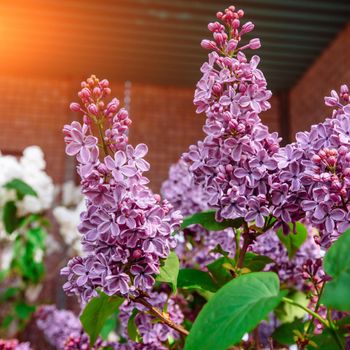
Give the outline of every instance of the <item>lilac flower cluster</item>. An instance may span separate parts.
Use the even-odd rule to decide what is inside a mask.
[[[0,350],[31,350],[30,344],[28,342],[22,343],[21,343],[16,339],[0,339]]]
[[[177,234],[178,241],[176,252],[180,259],[183,266],[188,267],[204,267],[218,257],[219,254],[212,252],[218,245],[225,251],[234,256],[234,234],[231,228],[221,231],[214,231],[210,232],[199,225],[193,225]],[[189,170],[188,163],[181,159],[170,167],[168,179],[162,185],[161,192],[164,198],[168,200],[171,204],[185,216],[189,216],[202,211],[208,210],[209,208],[207,203],[208,199],[206,194],[202,188],[194,183],[192,174]]]
[[[195,182],[201,186],[208,195],[208,206],[218,209],[218,219],[244,217],[247,222],[255,222],[256,227],[263,227],[265,223],[264,217],[271,215],[281,218],[281,212],[276,209],[271,202],[271,191],[276,198],[279,188],[271,188],[271,176],[277,171],[277,161],[273,158],[279,148],[279,141],[277,133],[269,133],[268,128],[260,122],[259,113],[265,111],[270,108],[269,100],[271,93],[266,86],[266,81],[262,72],[258,69],[259,57],[254,55],[249,61],[242,51],[248,48],[256,49],[260,46],[258,39],[254,39],[247,45],[239,47],[239,43],[243,35],[253,30],[254,26],[250,21],[241,27],[240,23],[243,16],[243,10],[236,11],[232,5],[222,13],[218,13],[216,17],[224,23],[217,22],[209,24],[208,28],[213,34],[214,40],[209,46],[208,41],[202,42],[202,46],[214,50],[209,55],[209,59],[201,68],[203,75],[197,85],[194,100],[198,113],[205,112],[207,118],[205,123],[204,130],[207,135],[204,140],[191,147],[184,158],[190,165],[190,170],[193,174]]]
[[[154,349],[161,350],[165,350],[169,348],[165,344],[170,338],[175,339],[179,339],[179,333],[163,323],[155,323],[155,318],[148,313],[146,308],[141,304],[130,301],[125,301],[123,305],[120,308],[119,318],[121,322],[121,333],[124,338],[128,339],[128,332],[127,327],[130,316],[135,308],[138,312],[134,319],[143,344],[146,346],[153,346]],[[166,306],[167,312],[171,320],[177,324],[181,324],[184,320],[184,316],[174,297],[170,298],[165,292],[152,292],[150,295],[150,299],[153,306],[159,308],[161,311]]]
[[[327,247],[343,232],[350,226],[349,202],[350,192],[350,119],[349,88],[343,84],[339,95],[333,90],[330,97],[325,98],[326,105],[333,107],[332,117],[319,124],[312,126],[310,132],[300,132],[296,134],[296,142],[281,149],[276,157],[280,171],[279,178],[283,182],[284,190],[283,194],[290,207],[299,208],[310,223],[320,231],[320,245]]]
[[[139,144],[135,148],[128,144],[128,128],[131,122],[125,109],[119,109],[119,101],[114,99],[106,105],[104,99],[111,93],[107,79],[99,81],[94,75],[83,83],[79,95],[81,103],[71,103],[71,110],[83,113],[83,125],[76,121],[69,125],[65,125],[64,130],[67,155],[76,156],[78,163],[78,172],[81,178],[82,191],[86,198],[87,210],[81,214],[81,223],[78,228],[82,236],[82,243],[86,256],[73,258],[61,272],[69,277],[63,288],[67,293],[79,295],[85,302],[97,294],[98,287],[109,295],[137,295],[139,291],[149,292],[155,282],[154,275],[158,273],[161,262],[167,257],[171,249],[175,247],[176,242],[171,233],[178,228],[182,218],[167,201],[161,201],[160,196],[152,193],[147,186],[149,180],[142,174],[149,169],[149,164],[143,159],[147,152],[147,145]]]
[[[168,326],[160,323],[155,323],[155,318],[149,314],[144,306],[135,302],[126,300],[120,308],[119,320],[120,322],[120,335],[128,343],[110,342],[102,341],[99,337],[93,349],[101,349],[106,348],[116,350],[162,350],[167,349],[164,344],[170,338],[175,339],[179,339],[179,334],[174,330]],[[89,350],[89,337],[84,331],[78,317],[70,311],[66,310],[59,310],[54,306],[51,305],[41,306],[36,315],[36,322],[38,327],[44,334],[47,341],[58,350]],[[175,297],[169,298],[167,294],[163,292],[151,292],[150,297],[152,306],[162,309],[167,305],[167,312],[171,320],[180,324],[184,318],[179,306],[175,302]],[[142,340],[139,344],[129,339],[128,328],[128,321],[134,309],[138,310],[135,320],[136,325]]]
[[[38,327],[44,334],[47,341],[58,350],[64,350],[67,340],[71,337],[77,337],[81,336],[82,330],[82,326],[79,320],[76,315],[72,312],[67,310],[58,310],[55,306],[51,305],[46,305],[40,307],[36,314],[36,323]]]

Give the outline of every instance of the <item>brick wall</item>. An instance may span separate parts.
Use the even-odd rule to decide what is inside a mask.
[[[350,23],[324,51],[293,88],[290,95],[291,135],[293,141],[295,132],[309,129],[310,125],[320,122],[330,115],[330,108],[325,106],[323,102],[325,96],[329,95],[330,90],[334,89],[338,91],[341,84],[345,83],[350,84]]]
[[[60,183],[65,179],[74,177],[74,164],[65,157],[63,139],[61,130],[63,125],[76,117],[68,109],[69,102],[74,99],[75,92],[79,87],[79,79],[49,80],[28,78],[0,77],[0,94],[1,98],[0,107],[0,150],[4,153],[19,154],[28,145],[36,144],[42,147],[45,152],[49,174],[53,177],[56,183]],[[205,117],[196,115],[192,101],[194,88],[184,87],[173,87],[135,84],[131,87],[131,100],[130,111],[133,122],[130,134],[130,140],[132,144],[143,142],[149,146],[149,153],[147,159],[151,164],[151,170],[149,174],[152,189],[158,191],[161,183],[167,176],[169,165],[177,160],[183,152],[187,150],[188,146],[203,137],[202,127]],[[263,120],[270,126],[271,130],[278,130],[278,115],[277,100],[272,98],[272,109],[262,115]],[[114,84],[112,88],[113,94],[123,100],[124,84]]]

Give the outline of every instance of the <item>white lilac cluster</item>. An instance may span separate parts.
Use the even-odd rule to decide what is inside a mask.
[[[16,201],[19,211],[19,215],[24,215],[30,213],[39,213],[50,208],[54,198],[54,185],[52,180],[45,171],[46,163],[44,159],[44,154],[40,147],[36,146],[32,146],[25,148],[22,155],[18,160],[15,156],[7,155],[0,155],[0,166],[1,170],[0,175],[0,206],[9,200],[13,199],[17,200],[14,191],[3,188],[4,185],[14,179],[19,179],[26,183],[34,189],[38,196],[25,196],[22,201]]]
[[[57,206],[53,209],[53,214],[59,225],[59,231],[69,251],[69,255],[73,255],[77,254],[82,255],[83,253],[81,243],[81,235],[79,232],[77,227],[80,222],[80,215],[86,208],[85,201],[80,191],[81,191],[80,186],[76,186],[71,180],[62,185],[62,201],[61,205]]]

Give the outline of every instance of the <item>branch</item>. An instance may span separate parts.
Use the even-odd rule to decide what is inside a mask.
[[[163,312],[159,309],[150,304],[148,301],[141,297],[137,297],[132,299],[132,300],[141,304],[145,306],[153,316],[157,317],[163,323],[167,325],[177,331],[181,334],[185,336],[188,336],[189,332],[183,327],[181,325],[177,324],[171,320],[168,313]]]

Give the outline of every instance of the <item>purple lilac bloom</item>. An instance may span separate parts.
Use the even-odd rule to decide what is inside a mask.
[[[82,326],[79,319],[73,312],[66,310],[58,310],[55,306],[51,305],[46,305],[40,307],[36,314],[36,322],[39,329],[44,333],[46,340],[58,350],[64,350],[66,341],[70,337],[77,337],[81,335],[82,331]]]
[[[82,89],[78,94],[82,103],[71,103],[71,110],[83,113],[83,123],[75,122],[64,127],[66,150],[69,155],[75,155],[78,162],[77,171],[81,178],[82,193],[86,196],[86,211],[81,214],[81,222],[78,228],[82,236],[82,243],[85,256],[73,258],[62,272],[68,279],[63,289],[68,293],[79,295],[84,303],[97,294],[97,289],[102,289],[107,295],[137,296],[139,292],[150,292],[155,282],[154,276],[159,272],[160,264],[176,245],[176,240],[171,233],[178,229],[182,218],[179,212],[173,210],[173,206],[167,201],[162,201],[159,195],[153,194],[147,186],[149,181],[142,173],[150,169],[149,163],[143,159],[148,150],[146,144],[139,144],[135,148],[128,144],[128,128],[131,122],[125,109],[119,109],[119,101],[115,98],[107,104],[103,101],[111,93],[107,79],[100,81],[93,76],[82,83]]]
[[[282,182],[289,187],[289,192],[284,201],[300,209],[291,212],[292,221],[297,212],[301,209],[309,222],[319,230],[320,236],[319,241],[322,246],[327,247],[343,232],[350,227],[349,203],[350,191],[350,128],[350,109],[348,87],[343,84],[338,95],[333,89],[330,97],[325,98],[325,104],[334,108],[332,116],[321,123],[312,126],[309,132],[300,132],[296,134],[296,142],[281,149],[275,157],[280,171],[279,175],[274,179],[277,183]]]
[[[0,339],[0,350],[31,350],[30,344],[28,342],[22,343],[21,343],[16,339]]]
[[[228,229],[221,231],[212,231],[210,232],[199,225],[193,225],[177,234],[178,242],[176,251],[181,260],[182,265],[186,267],[200,267],[202,268],[217,258],[218,254],[212,251],[219,245],[225,251],[234,256],[234,235],[232,229]],[[189,165],[181,159],[170,167],[168,179],[162,184],[161,193],[176,209],[181,211],[184,216],[188,216],[209,209],[208,202],[208,196],[201,187],[194,183],[192,174],[189,170]]]
[[[142,339],[142,343],[147,346],[154,346],[154,349],[165,350],[168,348],[165,344],[169,338],[178,339],[180,334],[165,324],[159,323],[155,323],[155,318],[148,313],[146,308],[141,304],[130,301],[125,301],[123,305],[120,308],[119,318],[121,322],[121,333],[123,337],[128,338],[128,332],[127,328],[128,320],[134,309],[139,310],[135,318],[135,323]],[[179,325],[184,321],[184,316],[180,308],[175,301],[174,297],[170,298],[166,293],[162,292],[158,293],[153,291],[150,295],[150,300],[153,306],[163,310],[165,305],[168,314],[171,320]]]
[[[246,48],[255,49],[260,47],[259,39],[252,39],[249,44],[240,47],[239,43],[243,35],[253,30],[254,26],[250,21],[241,27],[243,12],[231,6],[223,12],[216,15],[220,22],[209,23],[208,29],[213,33],[214,41],[204,40],[201,47],[211,50],[208,61],[200,68],[203,75],[198,83],[193,102],[197,107],[197,112],[207,114],[204,129],[206,136],[204,140],[192,146],[183,158],[189,164],[194,182],[208,194],[208,206],[217,210],[218,219],[232,219],[243,216],[246,221],[252,223],[261,228],[265,225],[265,218],[272,215],[275,207],[270,196],[273,175],[278,171],[278,164],[274,156],[279,150],[279,139],[277,133],[270,133],[267,127],[260,122],[259,113],[268,110],[270,106],[271,91],[267,90],[267,85],[264,75],[257,67],[260,60],[256,55],[249,60],[243,52]],[[284,216],[275,214],[282,222],[294,208],[284,207]]]
[[[128,341],[128,344],[121,344],[117,342],[103,341],[100,337],[93,348],[90,348],[88,335],[84,331],[78,317],[70,311],[66,310],[58,310],[54,305],[44,305],[46,306],[41,306],[36,315],[36,322],[38,327],[44,334],[47,341],[50,344],[58,350],[90,350],[104,349],[121,350],[162,350],[165,348],[159,345],[153,344],[154,346],[148,344],[138,343],[128,340],[128,335],[123,334]],[[127,323],[122,325],[123,329],[127,329],[128,317],[122,317],[122,320]],[[178,307],[170,303],[172,312],[178,312],[177,308]],[[30,350],[30,348],[9,348],[9,350],[15,349],[18,350]],[[159,296],[155,299],[159,305]],[[1,340],[0,343],[0,350],[1,346]],[[175,317],[173,318],[180,319]]]

